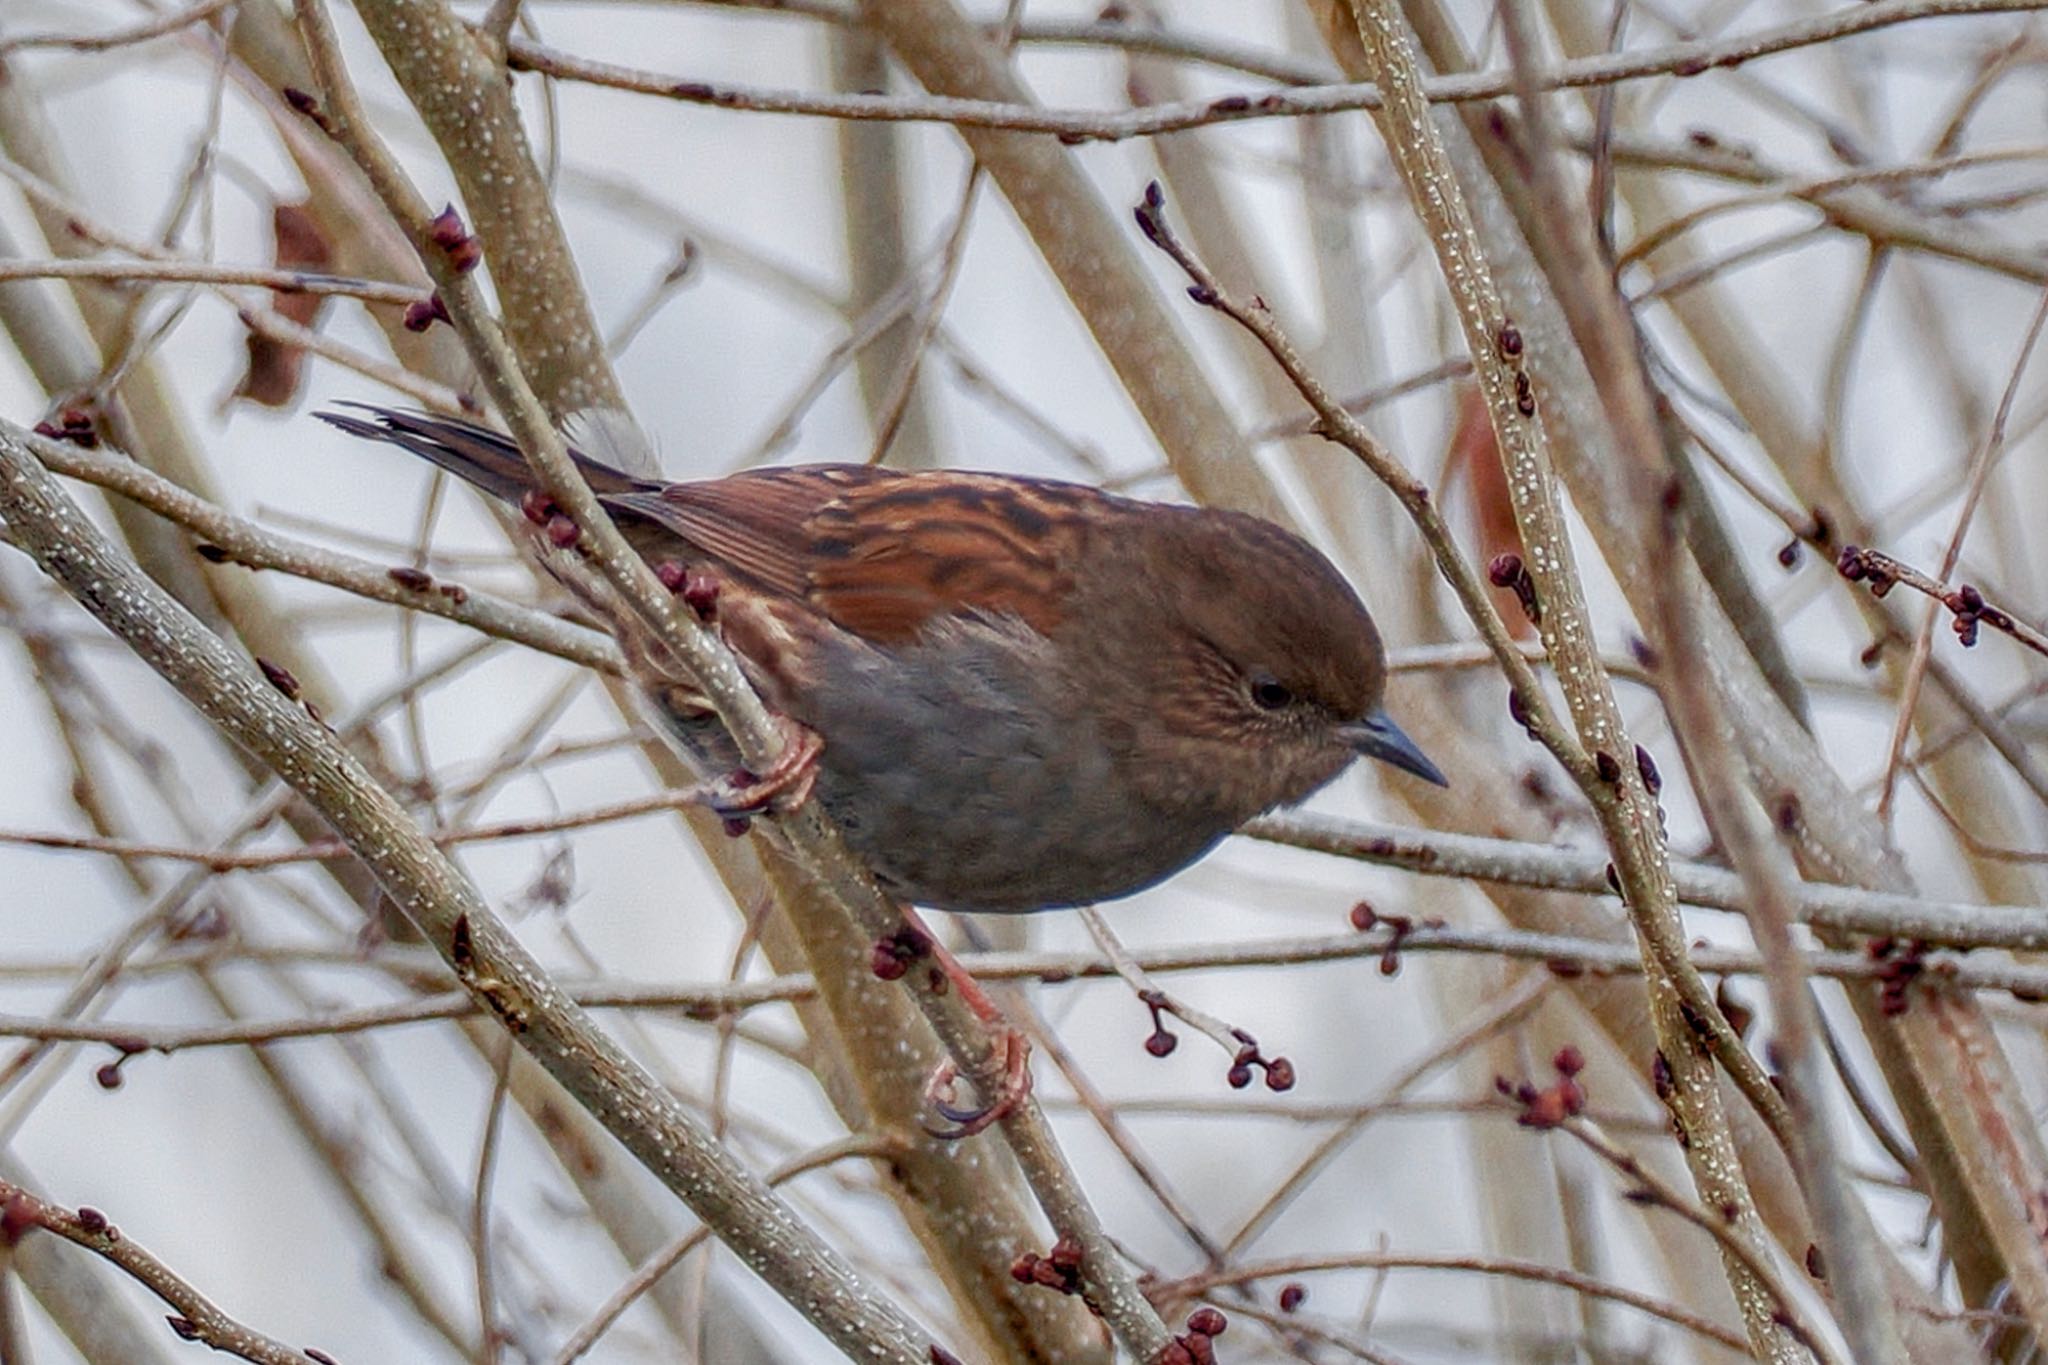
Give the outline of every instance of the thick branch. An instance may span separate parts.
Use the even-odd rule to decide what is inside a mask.
[[[727,1241],[737,1254],[848,1353],[910,1365],[928,1361],[928,1339],[918,1326],[866,1283],[751,1172],[740,1166],[649,1073],[601,1032],[566,996],[482,900],[477,890],[328,731],[182,610],[130,562],[122,559],[41,464],[28,434],[0,425],[0,510],[15,541],[239,746],[264,762],[322,813],[367,863],[385,891],[442,956],[468,991],[574,1096]]]

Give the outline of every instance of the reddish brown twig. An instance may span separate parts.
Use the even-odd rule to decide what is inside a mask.
[[[1850,582],[1867,582],[1873,595],[1882,598],[1900,583],[1921,592],[1945,606],[1954,615],[1953,630],[1966,648],[1976,644],[1980,624],[2005,633],[2027,648],[2048,658],[2048,634],[1987,600],[1979,589],[1965,581],[1954,587],[1882,551],[1851,545],[1842,548],[1835,567]]]

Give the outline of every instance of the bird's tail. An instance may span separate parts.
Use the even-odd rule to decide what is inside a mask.
[[[506,435],[463,420],[352,402],[341,405],[368,414],[368,418],[330,411],[314,415],[351,435],[394,444],[426,459],[476,487],[508,503],[517,504],[536,482],[517,445]],[[644,490],[655,486],[573,449],[570,453],[587,481],[600,496]]]

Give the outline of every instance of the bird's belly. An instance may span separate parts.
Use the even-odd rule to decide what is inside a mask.
[[[982,751],[931,754],[913,770],[850,772],[833,759],[829,744],[817,789],[820,798],[887,890],[917,905],[962,912],[1016,913],[1111,900],[1151,886],[1197,858],[1228,832],[1211,822],[1166,821],[1133,808],[1117,790],[1080,766],[1024,751],[1005,756]]]
[[[1211,814],[1162,811],[1141,801],[1123,778],[1082,705],[1063,704],[1033,664],[992,640],[986,654],[963,653],[957,640],[949,642],[946,667],[899,655],[872,661],[863,685],[840,690],[807,718],[825,739],[817,791],[825,806],[889,891],[916,904],[953,911],[1014,913],[1114,899],[1143,889],[1194,861],[1228,833],[1227,822]]]
[[[1068,907],[1130,895],[1184,868],[1230,832],[1211,823],[1169,823],[1139,810],[1081,765],[1026,751],[1004,755],[983,750],[934,753],[913,772],[847,772],[827,747],[816,792],[885,888],[917,905],[950,911],[1018,913]]]
[[[1229,832],[1229,818],[1195,808],[1163,809],[1132,790],[1082,706],[1060,698],[1029,653],[992,629],[978,640],[949,639],[942,655],[862,649],[831,661],[840,685],[775,700],[823,737],[815,794],[889,893],[920,906],[962,912],[1017,913],[1111,900],[1152,886],[1202,856]],[[732,768],[738,757],[717,721],[700,712],[680,711],[651,694],[647,711],[707,777]]]

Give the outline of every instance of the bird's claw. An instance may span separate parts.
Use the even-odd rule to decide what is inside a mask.
[[[875,945],[875,974],[888,978],[902,976],[908,963],[928,953],[937,961],[930,983],[934,992],[951,989],[998,1040],[1003,1054],[1003,1073],[993,1095],[980,1107],[966,1108],[954,1103],[954,1090],[959,1077],[959,1066],[949,1058],[934,1071],[925,1088],[925,1103],[951,1127],[925,1126],[926,1133],[940,1140],[956,1140],[978,1134],[1018,1109],[1032,1092],[1028,1038],[1008,1024],[999,1009],[957,959],[926,928],[913,909],[904,908],[905,929]]]
[[[813,794],[823,742],[816,731],[786,717],[775,718],[784,739],[779,755],[766,771],[757,775],[742,767],[707,785],[701,796],[707,806],[726,821],[729,831],[743,834],[751,817],[772,813],[783,814],[801,807]]]
[[[1003,1032],[1004,1074],[996,1094],[988,1103],[968,1109],[952,1102],[959,1073],[957,1064],[949,1059],[936,1069],[926,1086],[925,1097],[932,1110],[950,1126],[942,1127],[926,1124],[925,1131],[933,1138],[950,1141],[977,1135],[1019,1108],[1032,1092],[1032,1080],[1029,1064],[1030,1046],[1023,1034],[1011,1028]]]

